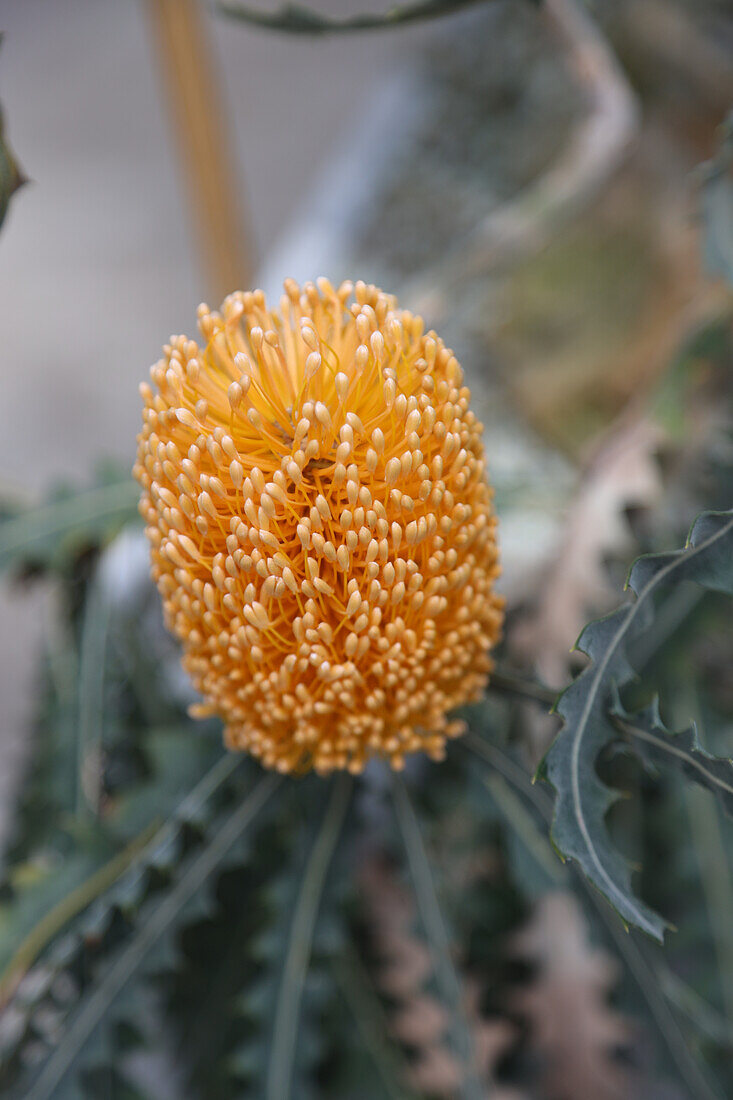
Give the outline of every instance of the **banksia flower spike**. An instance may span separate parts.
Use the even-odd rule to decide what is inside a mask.
[[[418,317],[398,308],[395,299],[364,283],[344,283],[336,290],[324,279],[301,288],[288,279],[277,311],[268,309],[263,292],[231,294],[218,313],[199,307],[202,346],[182,336],[172,338],[151,373],[153,385],[140,386],[145,404],[135,474],[142,487],[141,509],[151,546],[152,573],[163,598],[167,624],[183,645],[184,664],[205,702],[194,712],[221,715],[229,748],[245,750],[279,771],[361,769],[371,756],[383,756],[399,769],[406,753],[421,751],[440,760],[447,738],[461,731],[446,713],[481,694],[490,668],[489,649],[501,631],[501,600],[493,591],[498,570],[495,528],[480,432],[456,358]]]

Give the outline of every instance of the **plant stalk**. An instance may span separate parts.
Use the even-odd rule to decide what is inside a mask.
[[[252,281],[254,261],[251,237],[246,231],[231,137],[200,0],[146,0],[153,38],[178,148],[182,172],[186,179],[208,293],[218,302],[234,290],[249,287]]]

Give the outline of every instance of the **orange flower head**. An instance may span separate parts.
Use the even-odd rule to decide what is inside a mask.
[[[198,307],[202,346],[183,336],[172,337],[141,390],[145,406],[134,473],[143,488],[140,507],[151,546],[152,573],[163,598],[166,623],[182,644],[184,665],[205,702],[193,713],[221,715],[229,748],[245,750],[278,771],[360,771],[371,756],[383,756],[399,769],[406,753],[421,751],[440,760],[447,739],[462,730],[446,713],[481,694],[490,668],[488,651],[501,632],[502,602],[493,590],[498,570],[495,524],[478,423],[455,356],[419,317],[398,308],[395,298],[361,282],[334,287],[322,279],[300,286],[288,279],[277,310],[268,308],[263,291],[230,294],[219,313]]]

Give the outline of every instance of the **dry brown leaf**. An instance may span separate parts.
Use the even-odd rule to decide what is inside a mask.
[[[461,1069],[457,1061],[445,1046],[432,1046],[419,1050],[416,1058],[410,1068],[410,1085],[421,1093],[449,1098],[457,1095],[462,1078]]]
[[[544,1100],[633,1100],[638,1086],[631,1071],[614,1058],[614,1053],[630,1044],[634,1035],[628,1022],[608,1004],[608,997],[616,978],[616,964],[604,951],[590,945],[582,912],[570,894],[550,893],[539,902],[531,922],[514,940],[514,948],[519,956],[536,965],[537,971],[533,981],[512,997],[512,1008],[527,1021],[530,1031],[530,1042],[542,1060],[540,1088]]]
[[[401,1008],[392,1015],[392,1029],[400,1040],[416,1048],[427,1045],[434,1051],[434,1044],[439,1044],[444,1036],[449,1024],[448,1014],[435,998],[423,993],[414,995],[404,1002]]]
[[[540,579],[536,604],[528,615],[517,624],[511,639],[511,647],[518,657],[534,666],[546,683],[560,687],[567,678],[568,655],[589,615],[601,612],[612,604],[617,595],[609,584],[605,564],[608,556],[626,552],[631,539],[624,513],[631,507],[649,506],[661,491],[661,480],[655,457],[661,439],[658,427],[648,418],[625,418],[601,443],[589,461],[574,500],[569,509],[560,546],[552,562]]]
[[[410,891],[404,888],[390,868],[383,862],[372,860],[364,865],[361,875],[362,894],[371,919],[372,934],[380,961],[376,980],[381,990],[396,1002],[390,1020],[394,1037],[411,1048],[410,1083],[413,1088],[433,1096],[452,1100],[457,1095],[462,1079],[462,1068],[446,1043],[449,1019],[445,1009],[425,988],[431,972],[431,961],[428,949],[415,932],[418,922],[416,905]],[[515,1036],[515,1028],[505,1020],[484,1020],[479,1011],[479,990],[476,984],[467,979],[464,983],[466,1019],[470,1022],[479,1073],[496,1100],[521,1100],[519,1094],[506,1090],[497,1091],[491,1080],[494,1070]]]

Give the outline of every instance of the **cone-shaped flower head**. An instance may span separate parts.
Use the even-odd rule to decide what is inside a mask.
[[[164,601],[167,624],[183,645],[185,666],[205,701],[197,713],[217,713],[225,721],[227,743],[282,771],[361,769],[369,756],[381,755],[400,768],[405,753],[423,750],[436,760],[443,755],[445,738],[461,731],[445,714],[481,693],[491,664],[486,654],[501,630],[501,601],[493,589],[499,566],[481,436],[460,367],[439,337],[374,286],[319,282],[301,287],[287,280],[278,311],[268,309],[263,292],[231,294],[219,313],[199,307],[202,346],[182,336],[172,338],[141,391],[145,404],[135,474],[142,486],[141,510],[151,545],[152,573]]]

